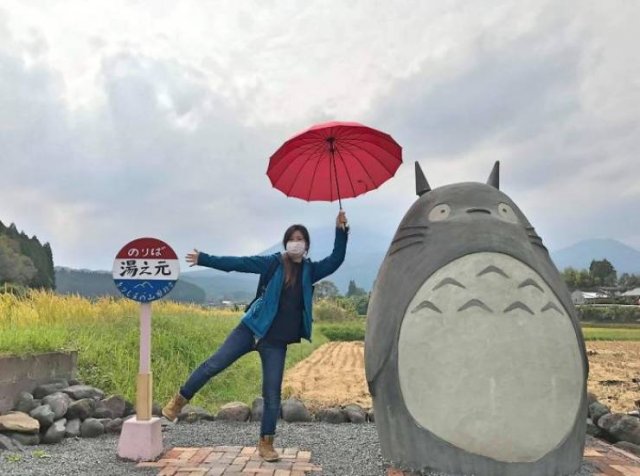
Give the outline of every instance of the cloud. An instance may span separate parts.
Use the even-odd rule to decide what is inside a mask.
[[[640,139],[636,106],[640,99],[631,79],[640,75],[632,51],[639,38],[633,23],[638,7],[621,3],[614,9],[574,2],[515,2],[424,4],[407,2],[372,6],[369,2],[329,5],[316,3],[254,4],[223,3],[214,9],[187,1],[157,9],[142,1],[128,6],[126,12],[107,4],[84,2],[46,2],[37,8],[15,1],[0,16],[0,221],[12,221],[52,245],[57,265],[108,269],[116,251],[129,240],[149,234],[170,242],[181,255],[193,246],[221,254],[256,253],[278,241],[289,223],[302,222],[313,228],[332,225],[338,205],[294,200],[271,188],[266,175],[267,159],[285,139],[314,122],[332,119],[358,120],[391,133],[403,147],[405,162],[394,178],[374,192],[344,203],[355,231],[389,237],[415,197],[412,161],[419,159],[433,187],[459,181],[485,181],[495,159],[503,162],[502,186],[525,211],[552,249],[604,232],[640,248],[640,224],[627,219],[640,197],[640,186],[632,171]]]

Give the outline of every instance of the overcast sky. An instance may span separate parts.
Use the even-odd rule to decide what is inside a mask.
[[[390,237],[415,197],[413,162],[419,160],[432,187],[463,181],[485,181],[495,160],[500,160],[502,189],[520,206],[552,251],[587,238],[612,237],[640,249],[640,54],[640,1],[441,1],[437,2],[327,1],[47,1],[0,0],[0,219],[52,244],[55,265],[110,270],[116,252],[128,241],[144,235],[166,240],[182,256],[193,247],[215,254],[256,254],[279,240],[286,226],[299,221],[313,228],[332,227],[338,205],[289,199],[272,187],[266,175],[269,156],[292,134],[325,120],[356,120],[389,133],[403,146],[404,162],[395,177],[373,193],[343,202],[354,231]]]

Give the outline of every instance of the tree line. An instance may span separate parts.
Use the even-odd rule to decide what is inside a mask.
[[[23,231],[19,231],[13,222],[7,227],[0,220],[0,286],[6,283],[33,288],[48,289],[55,289],[55,275],[53,263],[52,251],[49,243],[42,244],[36,236],[28,237]]]
[[[632,289],[636,287],[640,287],[640,275],[635,274],[623,273],[619,278],[615,267],[606,259],[600,260],[592,260],[589,269],[577,269],[570,267],[564,269],[562,273],[564,279],[570,290],[590,290],[604,287],[617,288],[624,290]]]

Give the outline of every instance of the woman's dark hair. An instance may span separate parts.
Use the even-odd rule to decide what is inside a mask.
[[[306,245],[306,249],[308,252],[310,245],[310,238],[309,233],[306,227],[302,225],[298,224],[294,224],[285,231],[282,243],[284,248],[286,249],[286,245],[296,231],[300,231],[305,241]],[[294,284],[293,279],[294,281],[293,269],[291,264],[291,260],[286,253],[284,254],[283,265],[284,263],[285,279],[285,286],[289,287]]]

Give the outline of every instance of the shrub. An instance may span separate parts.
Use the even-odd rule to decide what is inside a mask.
[[[576,307],[581,321],[594,322],[627,323],[640,322],[640,306],[601,305],[584,305]]]
[[[365,338],[365,320],[338,324],[324,324],[320,326],[320,332],[331,341],[363,341]]]
[[[346,308],[340,305],[340,303],[333,300],[324,299],[317,302],[314,306],[314,320],[322,322],[333,321],[343,321],[356,318],[357,314],[354,308],[350,307]]]

